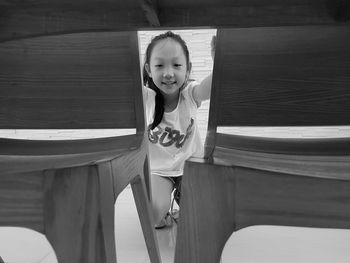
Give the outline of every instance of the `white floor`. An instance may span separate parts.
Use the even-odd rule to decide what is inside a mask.
[[[238,231],[232,234],[231,238],[227,242],[223,250],[222,257],[222,263],[279,263],[350,263],[350,230],[338,229],[327,229],[299,227],[271,226],[252,226]]]
[[[150,263],[147,251],[133,198],[131,188],[129,187],[122,192],[118,198],[115,206],[116,238],[117,257],[118,263]],[[43,235],[28,229],[0,227],[0,257],[7,263],[57,263],[55,255],[49,243]],[[162,262],[167,263],[173,262],[176,236],[176,226],[156,231],[159,243]]]

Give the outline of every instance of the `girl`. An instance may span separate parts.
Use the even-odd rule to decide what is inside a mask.
[[[188,80],[192,66],[189,57],[189,52],[186,44],[180,36],[170,31],[153,38],[146,50],[143,72],[145,108],[148,128],[148,135],[150,156],[152,203],[156,228],[161,228],[169,225],[169,210],[171,203],[171,194],[174,189],[174,198],[179,204],[181,178],[185,160],[191,156],[202,153],[203,147],[199,134],[196,117],[197,109],[203,100],[209,99],[212,79],[210,74],[201,84]]]

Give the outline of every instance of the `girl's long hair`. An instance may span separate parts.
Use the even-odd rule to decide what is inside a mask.
[[[156,92],[155,103],[155,110],[153,122],[151,125],[152,130],[159,125],[163,117],[164,113],[164,98],[160,90],[154,83],[152,78],[148,74],[146,68],[146,64],[150,65],[150,58],[154,47],[158,41],[168,38],[170,38],[178,42],[182,47],[186,57],[187,70],[191,69],[190,68],[190,64],[189,53],[188,48],[185,42],[181,37],[181,36],[170,31],[159,35],[153,38],[152,39],[146,50],[143,68],[143,84]],[[186,85],[186,80],[185,83]]]

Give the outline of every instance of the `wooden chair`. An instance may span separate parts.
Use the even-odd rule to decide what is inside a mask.
[[[253,137],[221,133],[222,127],[245,126],[259,127],[349,125],[350,97],[350,29],[349,25],[325,25],[313,26],[222,29],[218,30],[216,51],[214,64],[212,96],[211,100],[205,158],[201,159],[192,158],[186,162],[182,188],[182,198],[175,259],[175,263],[210,263],[219,262],[224,245],[232,232],[254,225],[271,225],[350,229],[350,138],[308,139]]]
[[[52,246],[60,263],[87,262],[116,262],[114,230],[114,204],[120,192],[130,183],[132,188],[151,262],[160,263],[160,257],[150,213],[149,198],[146,187],[149,189],[147,146],[144,141],[144,133],[145,127],[142,95],[137,32],[92,32],[43,36],[5,41],[0,43],[0,129],[92,129],[99,128],[132,129],[134,134],[106,138],[79,140],[32,140],[0,139],[0,226],[17,226],[29,228],[44,234]]]

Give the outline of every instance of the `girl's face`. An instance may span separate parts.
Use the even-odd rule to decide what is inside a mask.
[[[164,96],[178,95],[180,89],[186,80],[189,74],[190,70],[187,66],[186,56],[180,43],[170,38],[166,38],[161,40],[157,42],[153,48],[150,59],[150,63],[146,65],[146,69],[149,75],[153,80],[155,84],[161,91]]]

